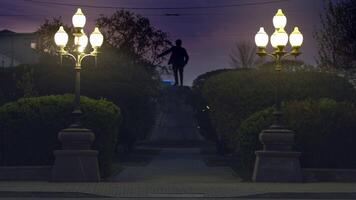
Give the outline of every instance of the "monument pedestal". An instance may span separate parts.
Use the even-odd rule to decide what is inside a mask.
[[[54,151],[55,158],[55,162],[52,171],[52,181],[63,182],[96,182],[100,181],[100,178],[98,162],[98,151],[90,149],[93,142],[95,138],[94,133],[87,129],[86,128],[74,128],[68,128],[63,130],[58,134],[58,138],[62,143],[63,150],[58,150]]]
[[[260,134],[259,138],[264,147],[263,151],[256,151],[256,160],[252,180],[256,182],[302,182],[302,173],[299,159],[301,154],[300,152],[293,151],[292,149],[294,142],[294,134],[292,131],[284,129],[269,129],[264,131]]]

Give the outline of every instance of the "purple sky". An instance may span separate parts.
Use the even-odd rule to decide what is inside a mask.
[[[305,42],[302,48],[303,54],[300,58],[309,63],[314,64],[317,53],[316,43],[312,36],[319,23],[319,15],[322,10],[322,0],[286,0],[277,3],[236,7],[207,9],[151,10],[132,10],[150,18],[153,25],[169,33],[172,39],[181,38],[183,43],[191,57],[191,61],[186,68],[186,82],[191,83],[197,75],[214,69],[225,68],[229,67],[229,53],[237,41],[244,40],[248,40],[254,43],[254,36],[260,26],[264,26],[269,35],[273,30],[272,19],[277,9],[282,7],[288,19],[286,30],[289,33],[295,25],[299,26],[305,38]],[[132,7],[194,7],[224,5],[267,2],[272,0],[99,0],[32,0],[0,0],[0,29],[9,29],[18,32],[30,32],[35,31],[44,20],[46,18],[62,16],[65,23],[70,24],[71,18],[75,11],[77,6],[64,6],[36,3],[36,1],[59,3],[94,5],[105,7],[115,6]],[[110,8],[95,8],[83,7],[83,11],[87,17],[87,33],[91,31],[95,19],[101,14],[109,15],[116,9]],[[178,13],[183,15],[178,17],[173,17],[161,16],[167,13]]]

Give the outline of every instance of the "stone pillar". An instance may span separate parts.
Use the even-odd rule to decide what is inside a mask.
[[[91,130],[83,128],[75,127],[71,127],[61,131],[58,135],[58,139],[62,142],[62,150],[58,150],[54,151],[55,158],[55,162],[52,171],[52,181],[61,182],[96,182],[100,181],[100,177],[98,163],[98,151],[94,150],[91,150],[91,146],[95,138],[94,134]]]
[[[262,151],[256,151],[256,160],[252,180],[255,182],[302,182],[302,175],[300,163],[299,159],[301,153],[299,152],[293,151],[294,135],[293,131],[285,129],[275,129],[271,128],[263,131],[259,136],[259,138],[264,147]]]

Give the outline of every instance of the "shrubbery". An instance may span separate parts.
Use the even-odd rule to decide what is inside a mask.
[[[330,99],[295,101],[284,104],[285,120],[289,128],[296,132],[296,149],[302,152],[301,163],[303,168],[356,168],[356,161],[352,153],[356,151],[356,135],[354,130],[356,130],[356,124],[354,121],[356,118],[356,108],[353,104],[344,102],[339,102]],[[267,128],[273,122],[272,118],[273,108],[268,108],[253,114],[241,123],[239,130],[235,133],[233,142],[236,144],[236,150],[241,157],[241,165],[247,171],[252,172],[255,160],[255,156],[254,151],[262,149],[262,146],[258,139],[258,135],[262,130]]]
[[[220,70],[216,70],[205,73],[199,76],[194,80],[192,89],[193,93],[194,107],[196,108],[195,117],[199,125],[199,130],[201,135],[205,137],[206,139],[215,141],[217,140],[217,136],[215,128],[212,126],[209,112],[210,108],[202,94],[202,88],[207,80],[212,76],[228,71],[232,70],[230,69],[218,69]]]
[[[134,64],[122,61],[117,64],[113,65],[115,56],[107,52],[99,58],[99,67],[90,66],[92,60],[84,60],[81,87],[83,95],[94,98],[105,98],[113,102],[120,107],[123,117],[123,121],[121,126],[120,143],[129,148],[133,145],[136,140],[144,139],[153,126],[155,113],[155,99],[158,95],[160,87],[160,82],[153,68],[139,64]],[[47,60],[35,65],[25,65],[1,70],[0,77],[0,104],[16,100],[21,97],[26,96],[41,95],[39,96],[73,93],[74,89],[74,79],[75,75],[72,61],[66,59],[63,66],[53,64],[57,60],[51,60],[46,56]],[[32,88],[27,88],[27,86],[32,86]]]
[[[1,154],[0,163],[6,165],[48,165],[53,164],[54,156],[52,150],[61,149],[60,143],[57,137],[59,131],[64,128],[68,127],[72,121],[70,115],[73,108],[73,95],[65,95],[63,96],[48,96],[29,98],[24,98],[17,101],[8,103],[0,107],[0,119]],[[81,100],[83,113],[82,122],[84,127],[92,129],[96,137],[93,148],[99,150],[99,164],[102,177],[110,174],[112,159],[122,117],[119,108],[114,104],[103,99],[98,100],[82,97]]]
[[[339,101],[349,101],[354,102],[356,98],[354,88],[344,79],[331,74],[315,72],[281,72],[277,79],[276,72],[265,70],[234,70],[220,73],[216,75],[212,76],[205,80],[203,85],[198,88],[201,96],[210,108],[209,115],[212,125],[216,131],[221,143],[228,143],[231,149],[233,145],[230,142],[240,126],[241,122],[253,113],[260,110],[274,105],[275,101],[276,87],[278,87],[279,95],[283,101],[302,100],[309,98],[311,99],[330,98]]]

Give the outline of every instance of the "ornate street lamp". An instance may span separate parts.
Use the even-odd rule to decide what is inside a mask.
[[[264,147],[263,151],[256,151],[256,159],[253,177],[253,181],[301,181],[301,172],[299,160],[300,153],[292,150],[292,147],[294,143],[294,135],[293,131],[286,129],[282,122],[281,100],[279,98],[278,91],[278,87],[276,87],[276,108],[274,112],[274,123],[266,130],[262,131],[259,138]],[[275,30],[270,39],[271,46],[273,47],[273,52],[269,53],[266,51],[269,40],[269,37],[262,26],[255,36],[255,42],[258,49],[257,54],[262,57],[265,56],[271,56],[275,61],[275,69],[277,72],[277,77],[279,77],[282,66],[281,62],[284,57],[291,56],[296,57],[300,55],[300,48],[303,42],[303,36],[296,26],[289,37],[284,28],[287,23],[287,19],[280,8],[273,18],[273,23]],[[292,48],[290,52],[284,51],[289,41]]]
[[[80,119],[82,112],[80,102],[80,78],[81,64],[84,58],[92,56],[96,58],[98,54],[98,50],[103,43],[104,38],[97,27],[94,30],[90,36],[89,41],[93,50],[89,53],[85,53],[88,43],[88,38],[83,29],[86,22],[86,18],[81,9],[79,8],[72,18],[72,22],[74,27],[74,51],[71,53],[66,50],[66,46],[68,42],[68,35],[62,26],[59,28],[54,37],[55,42],[59,49],[59,53],[62,59],[63,56],[70,56],[75,62],[75,69],[76,73],[75,80],[75,91],[74,110],[72,113],[74,120],[70,127],[61,131],[58,136],[59,140],[62,142],[63,150],[58,150],[54,152],[56,158],[52,174],[53,180],[58,181],[99,181],[100,176],[98,170],[97,156],[98,152],[90,149],[91,145],[94,140],[94,134],[88,129],[86,129],[81,126]]]
[[[68,56],[72,58],[76,63],[75,68],[76,72],[75,91],[75,105],[73,113],[75,117],[75,122],[72,126],[80,127],[80,121],[79,119],[82,112],[80,106],[80,78],[81,64],[83,59],[90,56],[97,57],[98,52],[98,48],[100,48],[103,43],[103,36],[96,26],[94,30],[90,36],[90,43],[93,49],[89,54],[85,53],[85,50],[88,44],[88,38],[84,32],[83,28],[86,22],[86,17],[82,12],[79,7],[72,19],[73,24],[75,31],[73,34],[74,36],[74,41],[75,49],[73,54],[65,50],[65,48],[68,42],[68,35],[65,31],[62,25],[55,35],[54,38],[56,45],[60,48],[59,52],[60,56]]]
[[[282,71],[282,67],[281,63],[282,59],[286,57],[291,56],[297,57],[301,54],[299,50],[303,42],[303,36],[300,31],[298,27],[295,27],[293,31],[289,37],[284,29],[287,23],[287,19],[280,8],[276,14],[273,18],[273,24],[275,28],[275,32],[271,36],[270,40],[272,48],[274,49],[272,53],[267,53],[266,48],[267,48],[269,37],[262,26],[259,31],[255,36],[255,42],[258,49],[257,53],[260,57],[267,56],[265,55],[272,57],[275,61],[276,64],[274,69],[278,72]],[[275,120],[273,126],[276,126],[273,128],[283,128],[280,119],[282,115],[281,110],[281,102],[278,97],[278,91],[277,93],[276,111],[274,112]],[[292,49],[289,53],[284,50],[288,43],[288,39]]]

